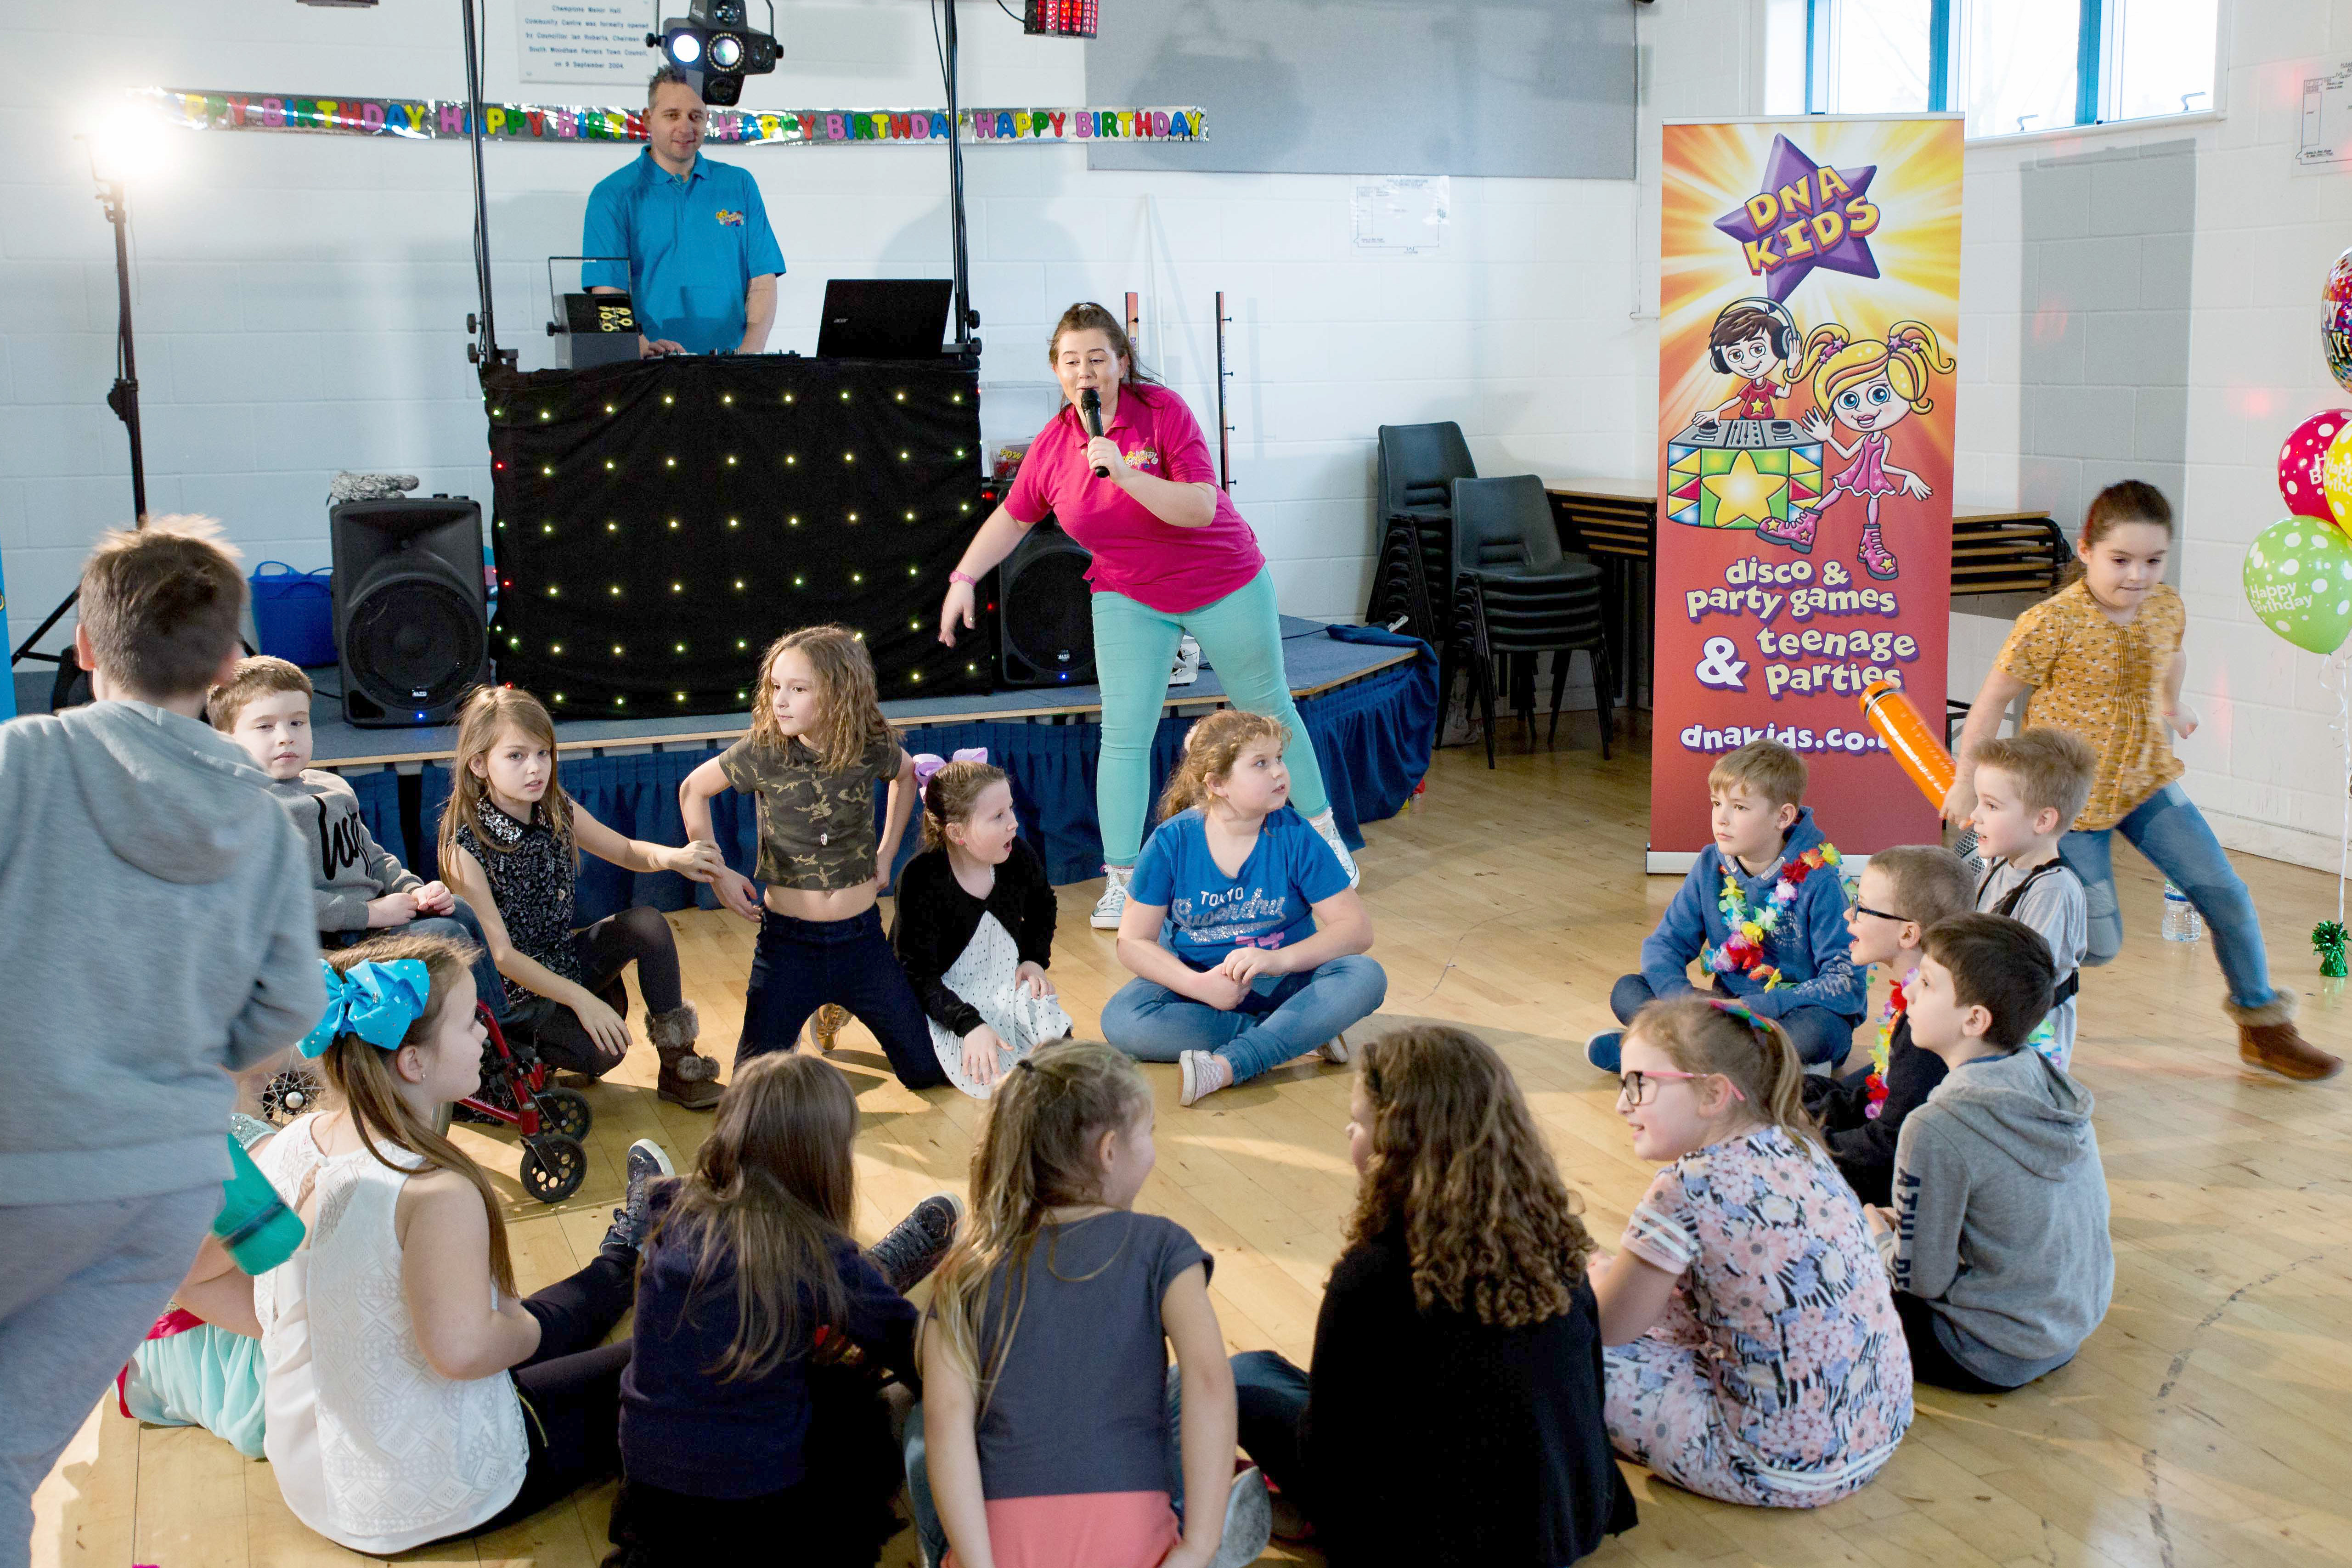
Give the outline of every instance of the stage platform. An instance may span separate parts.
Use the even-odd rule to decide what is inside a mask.
[[[1339,826],[1351,847],[1362,843],[1358,824],[1395,815],[1425,774],[1434,737],[1437,662],[1427,644],[1377,629],[1283,617],[1288,682],[1326,777]],[[1024,830],[1056,884],[1098,877],[1102,851],[1093,795],[1100,731],[1098,687],[1076,685],[883,704],[910,750],[942,754],[980,746],[1010,774]],[[600,820],[632,837],[672,844],[683,842],[677,784],[703,760],[749,731],[746,712],[667,719],[559,721],[560,775],[568,793]],[[343,721],[339,699],[322,694],[313,705],[314,765],[341,773],[357,791],[371,832],[422,876],[436,875],[436,830],[449,791],[455,728],[355,729]],[[639,902],[671,910],[716,904],[709,892],[673,876],[636,877],[593,858],[582,866],[579,914],[583,922]],[[1192,717],[1226,700],[1214,669],[1204,668],[1193,685],[1170,688],[1153,752],[1154,795],[1164,781]],[[714,826],[730,863],[750,875],[756,859],[755,815],[750,797],[730,794],[714,801]],[[331,685],[334,670],[313,672]]]

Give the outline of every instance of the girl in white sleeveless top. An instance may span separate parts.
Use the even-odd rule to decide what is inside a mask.
[[[327,958],[330,1013],[300,1048],[320,1060],[342,1106],[300,1119],[254,1149],[256,1162],[301,1216],[309,1235],[288,1262],[247,1282],[226,1258],[201,1259],[186,1290],[198,1315],[259,1335],[267,1365],[265,1448],[289,1509],[311,1529],[353,1551],[380,1555],[505,1525],[617,1468],[617,1389],[629,1345],[600,1343],[630,1306],[647,1179],[669,1169],[658,1147],[643,1140],[629,1151],[629,1194],[596,1259],[574,1276],[526,1300],[518,1295],[498,1200],[479,1167],[433,1129],[438,1110],[478,1088],[483,1040],[466,947],[439,938],[398,935],[368,942]]]

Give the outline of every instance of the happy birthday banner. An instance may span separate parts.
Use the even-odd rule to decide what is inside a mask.
[[[185,129],[346,134],[420,141],[469,137],[469,105],[461,101],[145,89],[132,94]],[[961,140],[968,143],[1024,142],[1047,144],[1110,140],[1164,142],[1205,141],[1205,113],[1196,106],[1118,110],[1078,108],[967,109],[955,119]],[[950,133],[945,110],[845,109],[753,111],[709,109],[706,140],[715,143],[762,145],[884,144],[945,141]],[[647,141],[640,110],[504,103],[483,105],[482,132],[487,139],[554,142],[620,142]]]
[[[1666,124],[1664,129],[1656,620],[1651,871],[1683,869],[1710,840],[1706,776],[1720,755],[1760,739],[1777,740],[1804,756],[1822,829],[1850,854],[1939,838],[1936,810],[1905,781],[1857,700],[1869,682],[1888,680],[1934,725],[1946,712],[1963,121],[1941,116]]]

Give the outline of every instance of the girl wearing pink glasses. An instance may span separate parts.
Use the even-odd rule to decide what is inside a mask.
[[[1636,1015],[1623,1041],[1618,1110],[1633,1132],[1634,1153],[1664,1164],[1630,1218],[1618,1254],[1591,1268],[1604,1346],[1606,1424],[1616,1450],[1665,1479],[1710,1498],[1756,1506],[1811,1509],[1843,1498],[1869,1482],[1891,1456],[1913,1417],[1912,1380],[1906,1342],[1860,1203],[1823,1152],[1801,1102],[1802,1064],[1784,1031],[1736,1001],[1694,996],[1650,1003]]]

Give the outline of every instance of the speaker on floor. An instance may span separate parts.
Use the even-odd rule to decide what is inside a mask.
[[[480,508],[467,498],[437,496],[344,502],[331,509],[334,625],[347,722],[361,728],[448,723],[469,689],[490,679]]]
[[[999,568],[1000,676],[1004,687],[1034,687],[1092,683],[1096,679],[1090,586],[1085,577],[1092,557],[1049,517],[1031,528]]]

